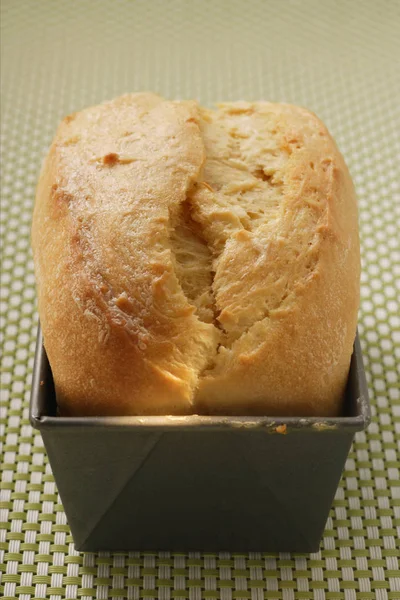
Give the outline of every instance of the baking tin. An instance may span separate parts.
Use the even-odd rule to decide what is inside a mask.
[[[345,415],[339,418],[185,417],[58,417],[52,376],[39,328],[33,378],[30,411],[31,422],[41,433],[77,549],[83,551],[114,550],[238,551],[276,551],[317,552],[326,521],[355,432],[367,428],[370,418],[368,394],[359,339],[355,340],[345,404]]]

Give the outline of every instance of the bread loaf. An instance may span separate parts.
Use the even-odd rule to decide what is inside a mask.
[[[32,233],[40,319],[61,415],[221,414],[226,415],[332,415],[340,413],[356,329],[360,268],[356,197],[345,162],[324,125],[308,110],[285,104],[237,102],[218,105],[217,110],[208,110],[191,101],[172,102],[150,93],[127,95],[67,117],[60,126],[43,167],[37,191]]]

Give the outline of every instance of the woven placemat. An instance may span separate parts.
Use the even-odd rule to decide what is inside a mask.
[[[400,145],[400,3],[396,1],[209,1],[30,1],[2,0],[2,193],[1,230],[3,245],[1,285],[2,383],[2,457],[0,547],[1,595],[8,599],[139,598],[220,598],[344,600],[400,600],[399,544],[400,506],[399,456],[400,410],[399,370],[400,354],[399,296],[400,292]],[[360,331],[373,409],[373,421],[368,432],[357,434],[327,525],[319,552],[308,556],[249,554],[154,553],[84,554],[76,553],[40,436],[29,425],[28,408],[37,320],[29,233],[34,191],[40,164],[59,120],[66,114],[124,92],[151,89],[172,98],[196,98],[206,104],[223,99],[265,99],[303,104],[316,112],[329,126],[350,166],[359,197],[363,265]]]

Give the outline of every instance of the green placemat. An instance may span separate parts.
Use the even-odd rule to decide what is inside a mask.
[[[1,221],[3,250],[1,297],[3,349],[2,372],[2,420],[3,436],[0,543],[1,596],[25,600],[79,598],[220,598],[344,600],[400,600],[399,544],[400,500],[399,466],[400,400],[399,382],[400,336],[399,300],[400,290],[400,166],[400,4],[397,0],[376,2],[308,1],[127,1],[103,2],[3,0],[2,5],[2,202]],[[28,406],[37,320],[29,232],[32,206],[39,165],[62,115],[125,92],[152,89],[172,98],[197,98],[206,105],[221,99],[267,99],[299,103],[312,109],[327,123],[348,161],[359,195],[363,267],[360,330],[373,408],[373,421],[368,432],[357,435],[326,528],[320,552],[309,556],[249,554],[179,554],[173,553],[79,554],[75,550],[40,437],[28,423]]]

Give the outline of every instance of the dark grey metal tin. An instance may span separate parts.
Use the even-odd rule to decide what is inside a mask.
[[[32,388],[30,415],[32,425],[41,432],[77,549],[84,551],[106,550],[257,551],[279,551],[310,552],[317,550],[332,502],[355,432],[366,428],[370,418],[368,395],[359,340],[355,341],[347,392],[345,416],[335,418],[199,417],[95,417],[77,418],[56,416],[56,404],[52,376],[39,330]]]

